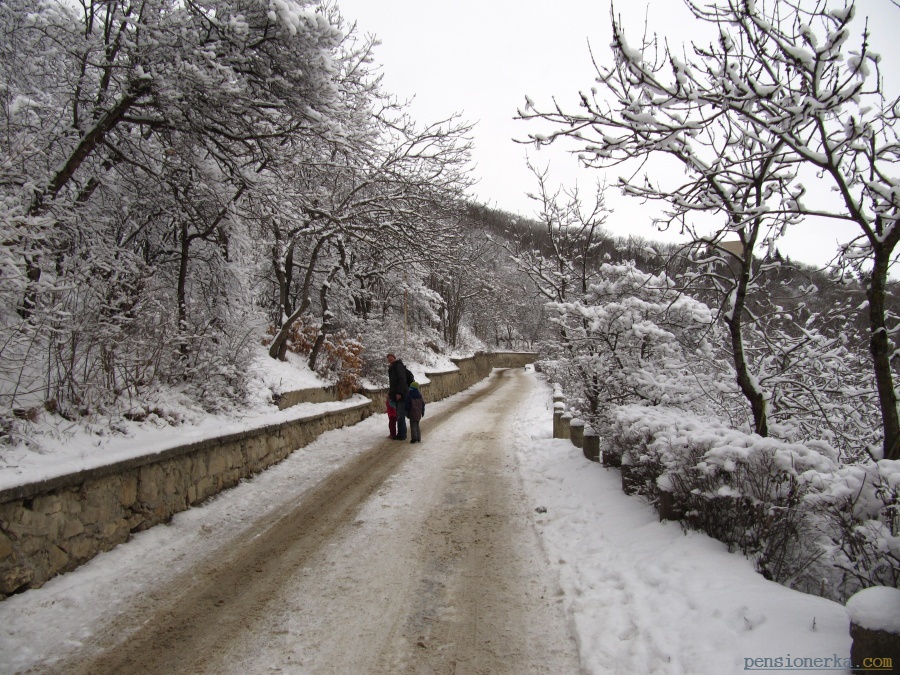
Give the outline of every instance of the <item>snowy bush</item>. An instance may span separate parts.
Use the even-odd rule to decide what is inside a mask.
[[[360,389],[365,347],[358,340],[351,338],[345,331],[341,330],[325,335],[321,350],[322,357],[317,360],[315,371],[325,381],[336,387],[339,398],[348,398]],[[288,350],[305,358],[310,357],[320,333],[320,326],[311,317],[303,315],[291,325],[288,335]],[[268,329],[268,336],[274,335],[278,330],[273,326]],[[269,337],[263,344],[268,344]]]
[[[873,585],[896,585],[900,580],[900,538],[897,534],[900,484],[900,465],[886,460],[841,466],[835,450],[825,442],[791,443],[729,428],[716,419],[698,417],[674,408],[631,405],[617,408],[610,447],[621,453],[639,493],[656,502],[660,490],[670,491],[678,508],[684,512],[683,526],[707,533],[748,555],[763,576],[805,591],[845,600],[858,589]]]
[[[779,350],[767,344],[770,336],[756,328],[746,331],[743,348],[753,356],[756,382],[765,384],[762,400],[765,435],[752,432],[760,428],[760,416],[751,415],[734,382],[740,379],[728,354],[729,345],[707,306],[683,294],[665,275],[644,274],[633,265],[602,264],[584,295],[576,300],[548,303],[561,337],[541,365],[549,379],[562,383],[571,410],[608,434],[603,453],[608,464],[627,466],[629,487],[656,504],[662,489],[672,494],[676,509],[684,513],[684,526],[701,530],[749,556],[764,576],[803,590],[841,598],[859,585],[896,582],[896,487],[889,478],[871,476],[862,468],[872,464],[874,422],[871,384],[863,377],[843,336],[827,338],[813,328],[784,326],[774,333]],[[831,479],[853,482],[854,471],[870,476],[867,481],[856,477],[857,492],[836,490]],[[863,510],[848,503],[849,494],[864,501]]]
[[[842,601],[860,589],[875,585],[900,587],[900,461],[882,460],[877,462],[869,460],[858,464],[843,466],[830,475],[814,475],[810,477],[810,494],[808,498],[817,511],[824,514],[829,541],[826,551],[840,575],[834,592]]]

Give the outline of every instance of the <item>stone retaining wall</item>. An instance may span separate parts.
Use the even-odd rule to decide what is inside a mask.
[[[538,355],[532,352],[495,352],[488,355],[490,357],[491,367],[496,368],[522,368],[530,364],[534,363]]]
[[[93,469],[0,491],[0,598],[41,585],[54,576],[73,569],[97,555],[127,540],[131,534],[168,521],[174,514],[191,507],[286,458],[291,452],[314,441],[320,434],[328,430],[356,424],[372,414],[384,411],[384,390],[369,391],[371,402],[195,443]],[[536,354],[481,354],[454,361],[460,370],[444,373],[426,373],[432,383],[422,390],[428,401],[436,401],[463,390],[487,376],[493,367],[521,367],[534,361]],[[294,401],[311,400],[296,392],[285,396]]]
[[[341,400],[336,387],[330,386],[285,392],[275,398],[275,402],[280,410],[296,405],[304,403],[313,403],[336,402]]]

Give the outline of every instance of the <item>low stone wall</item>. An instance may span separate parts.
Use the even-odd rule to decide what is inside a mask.
[[[420,388],[427,401],[437,401],[459,392],[486,377],[493,368],[521,368],[536,361],[537,354],[532,352],[502,352],[484,353],[480,352],[471,357],[450,359],[458,369],[451,371],[424,372],[429,382],[420,384]],[[284,392],[275,400],[280,410],[302,403],[315,403],[340,401],[336,387],[324,387]],[[373,413],[383,412],[386,388],[364,389],[360,392],[371,399]]]
[[[53,576],[70,570],[127,540],[131,534],[167,521],[175,514],[193,506],[286,458],[291,452],[314,441],[322,432],[358,423],[372,414],[384,411],[385,390],[366,391],[373,400],[350,407],[203,441],[85,471],[0,491],[0,598],[28,589],[40,587]],[[459,370],[445,373],[426,373],[431,382],[423,391],[428,401],[436,401],[463,390],[487,376],[493,367],[520,367],[535,360],[535,354],[480,354],[455,361]],[[296,402],[312,400],[306,395],[294,392]]]
[[[490,354],[492,368],[522,368],[530,364],[534,363],[538,355],[537,353],[529,352],[495,352]]]
[[[314,403],[335,402],[341,400],[336,387],[335,386],[314,388],[286,392],[276,397],[275,402],[280,410],[296,405],[304,403]]]
[[[371,414],[369,403],[362,403],[355,406],[178,447],[154,455],[137,458],[0,492],[0,598],[21,590],[39,587],[55,575],[75,568],[99,553],[127,540],[131,534],[169,520],[175,514],[197,504],[284,459],[294,450],[311,442],[325,431],[357,423]]]
[[[495,366],[495,359],[500,360],[499,355],[478,353],[472,357],[452,360],[459,370],[446,372],[429,372],[425,373],[430,382],[422,387],[422,392],[427,401],[438,401],[465,389],[472,383],[480,381],[489,375],[493,367],[510,367],[508,366]]]

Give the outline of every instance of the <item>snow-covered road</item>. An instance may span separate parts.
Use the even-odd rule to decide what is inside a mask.
[[[850,655],[849,622],[844,606],[764,580],[747,559],[699,532],[684,533],[677,523],[660,523],[654,507],[621,492],[619,472],[587,461],[569,441],[551,439],[551,390],[531,371],[495,371],[489,379],[444,401],[428,404],[421,446],[388,442],[386,415],[378,415],[350,428],[329,432],[269,470],[98,557],[81,568],[0,603],[0,673],[92,672],[263,673],[528,672],[693,675],[740,673],[759,660],[843,659]]]
[[[297,452],[288,462],[153,531],[34,593],[49,599],[29,608],[33,634],[20,631],[15,668],[30,666],[35,672],[96,673],[253,673],[269,671],[331,673],[579,672],[577,649],[566,620],[561,593],[541,551],[515,465],[513,417],[534,386],[523,371],[497,371],[490,382],[447,404],[429,406],[421,445],[386,440],[386,426],[368,421],[370,441],[335,454],[311,476],[304,475],[304,451]],[[51,627],[59,596],[91,614],[67,636],[38,635],[42,616]],[[112,565],[107,575],[91,572]]]

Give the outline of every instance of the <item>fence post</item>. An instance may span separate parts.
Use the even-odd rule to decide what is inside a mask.
[[[554,402],[553,421],[553,438],[563,438],[562,433],[562,424],[561,419],[565,411],[565,403],[561,401]]]
[[[565,403],[565,396],[562,390],[560,385],[557,383],[553,383],[553,403],[561,402]]]
[[[850,597],[846,606],[850,620],[850,634],[852,638],[851,653],[851,662],[854,672],[895,672],[900,663],[900,590],[886,586],[875,586],[863,590]]]
[[[659,493],[659,497],[658,508],[660,521],[680,521],[684,516],[684,511],[676,502],[672,491],[661,489]]]
[[[565,439],[570,439],[570,427],[573,416],[568,412],[564,412],[560,419],[560,438]]]
[[[576,447],[581,448],[583,447],[583,438],[585,426],[585,422],[580,419],[576,418],[571,420],[570,425],[570,438],[572,442]]]
[[[583,443],[583,452],[585,457],[590,460],[595,462],[599,462],[600,446],[599,440],[600,442],[599,434],[591,427],[589,426],[584,428]]]

